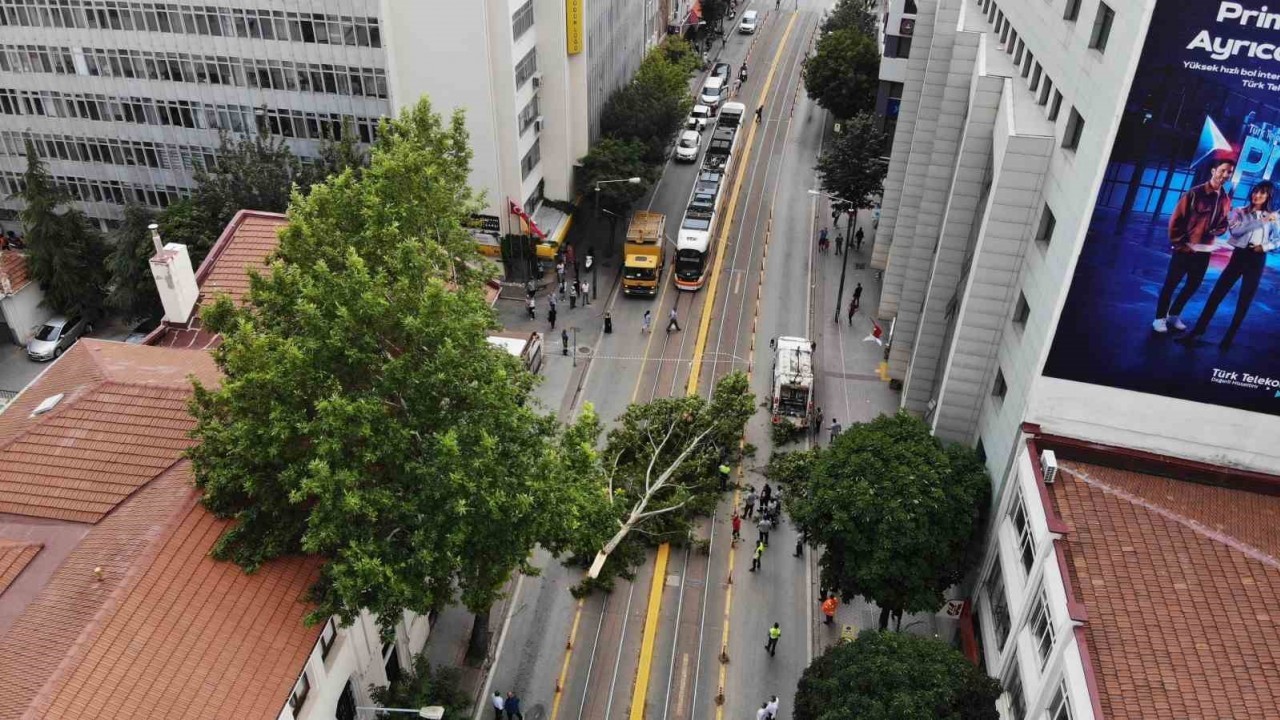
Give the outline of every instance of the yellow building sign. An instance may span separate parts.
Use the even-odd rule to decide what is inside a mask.
[[[567,53],[571,55],[582,53],[583,48],[583,8],[584,0],[565,0],[566,6],[566,19]]]

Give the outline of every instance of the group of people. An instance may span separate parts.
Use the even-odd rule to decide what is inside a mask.
[[[766,482],[758,495],[754,486],[749,486],[741,514],[735,509],[731,518],[734,542],[739,541],[742,518],[754,519],[758,533],[752,556],[751,573],[761,569],[763,555],[769,543],[770,533],[778,524],[781,516],[781,490],[776,491]],[[802,546],[802,539],[797,542],[797,551]]]
[[[520,698],[516,695],[514,691],[509,691],[504,698],[500,691],[495,691],[491,699],[492,705],[495,711],[495,720],[504,720],[505,713],[505,720],[524,720],[523,714],[520,707]]]
[[[777,695],[772,695],[770,700],[765,701],[757,712],[757,720],[776,720],[779,704],[779,699]]]
[[[824,227],[820,229],[818,236],[818,249],[820,254],[825,254],[829,252],[831,243],[828,228]],[[865,234],[862,228],[857,228],[852,241],[852,246],[855,251],[860,251],[865,238]],[[845,239],[839,232],[834,233],[835,238],[836,254],[839,255],[844,251]]]
[[[1273,208],[1275,188],[1270,180],[1262,180],[1253,185],[1243,206],[1234,208],[1227,183],[1235,171],[1235,157],[1222,155],[1211,163],[1209,180],[1187,191],[1180,199],[1169,221],[1168,232],[1171,254],[1166,276],[1158,296],[1153,330],[1158,333],[1189,330],[1180,314],[1202,283],[1214,251],[1219,247],[1217,238],[1226,235],[1226,243],[1231,249],[1231,256],[1214,286],[1198,319],[1183,340],[1191,345],[1206,332],[1221,303],[1239,281],[1240,288],[1233,317],[1218,345],[1225,350],[1230,347],[1250,308],[1259,287],[1267,253],[1280,246],[1280,215]]]

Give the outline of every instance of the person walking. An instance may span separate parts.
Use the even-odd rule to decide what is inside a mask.
[[[820,434],[822,428],[823,418],[823,411],[820,405],[816,409],[814,418],[811,424],[811,432],[816,439]]]
[[[858,228],[855,234],[855,248],[860,252],[864,239],[864,232],[862,228]]]
[[[527,298],[531,299],[535,296],[538,285],[534,278],[530,278],[526,283],[525,287]]]
[[[823,602],[821,606],[822,611],[825,617],[824,624],[829,625],[833,623],[835,614],[838,607],[838,601],[834,595],[829,595]]]
[[[828,246],[828,229],[824,226],[820,231],[818,241],[820,253],[825,253]]]
[[[767,706],[767,702],[761,704],[760,710],[757,710],[756,716],[756,720],[770,720]]]
[[[558,282],[563,283],[565,279],[565,264],[563,255],[557,256],[557,262],[555,268]]]
[[[860,308],[860,299],[862,292],[862,286],[860,282],[856,286],[853,292],[852,296],[855,308]]]
[[[585,307],[590,305],[590,283],[585,281],[580,284],[580,290],[582,305]]]
[[[832,208],[833,228],[838,230],[839,224],[839,220],[841,213],[838,207]]]
[[[755,113],[755,121],[757,124],[761,122],[762,118],[763,108],[763,103],[757,109]]]
[[[569,354],[569,335],[566,329],[562,329],[561,339],[562,343],[563,355],[568,356]]]
[[[556,326],[557,312],[556,308],[553,304],[548,311],[548,320],[550,324],[550,329],[554,330]]]
[[[758,534],[758,541],[767,547],[769,542],[769,537],[773,524],[771,517],[766,514],[762,514],[757,524]]]
[[[760,494],[760,501],[762,510],[769,505],[769,503],[773,494],[773,489],[770,484],[766,482],[764,485]]]
[[[550,310],[556,310],[558,305],[557,293],[553,292],[549,293],[547,297]]]
[[[570,307],[571,310],[576,308],[579,284],[576,280],[570,284],[568,293],[569,297]]]
[[[646,309],[642,319],[642,334],[651,332],[652,319],[652,315],[651,311]]]
[[[744,501],[744,509],[743,516],[748,519],[753,518],[755,506],[757,499],[756,492],[754,486],[749,486],[749,491]]]
[[[844,238],[841,234],[837,233],[835,237],[835,244],[836,250],[835,254],[840,255],[842,251],[844,243]]]
[[[558,293],[560,301],[564,300],[566,296],[566,282],[564,279],[560,279],[558,286]]]
[[[526,300],[526,307],[529,319],[536,319],[536,300],[530,295]]]
[[[516,720],[514,719],[525,720],[520,708],[520,699],[513,691],[509,691],[506,697],[504,707],[506,714],[508,720]]]
[[[735,509],[731,518],[732,538],[735,543],[740,539],[741,521],[742,519],[737,510]]]
[[[610,312],[606,311],[604,315],[604,334],[610,334],[613,332],[613,328],[611,316]]]
[[[491,701],[495,711],[494,720],[503,720],[505,703],[502,695],[499,691],[495,691]]]
[[[673,327],[677,332],[682,330],[678,322],[677,310],[673,307],[670,312],[669,317],[669,321],[665,331],[668,333],[672,332]]]
[[[779,708],[779,699],[777,695],[772,695],[770,700],[766,703],[765,708],[768,712],[770,720],[776,720],[777,713]]]
[[[833,443],[842,431],[842,428],[837,419],[833,418],[830,427],[830,431],[829,442]]]
[[[749,571],[751,572],[755,572],[761,568],[762,557],[765,551],[766,547],[765,543],[758,540],[753,553],[752,565]]]
[[[847,322],[851,327],[853,323],[853,319],[858,307],[857,299],[856,298],[851,298],[847,312]]]
[[[772,658],[775,654],[777,644],[781,634],[779,623],[775,622],[768,631],[768,640],[766,644],[766,648]]]

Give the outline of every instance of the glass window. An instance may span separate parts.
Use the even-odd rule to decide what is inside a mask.
[[[527,0],[513,15],[512,22],[513,36],[513,40],[517,40],[534,25],[533,4],[533,0]]]
[[[1016,657],[1012,663],[1012,670],[1004,685],[1009,703],[1009,720],[1026,720],[1026,705],[1023,687]]]
[[[1114,19],[1114,12],[1105,2],[1100,2],[1093,26],[1089,43],[1089,48],[1105,52]]]
[[[1048,117],[1049,121],[1056,121],[1059,114],[1063,98],[1063,97],[1060,91],[1055,90],[1053,94],[1053,100],[1049,110]]]
[[[1077,21],[1081,5],[1081,0],[1067,0],[1064,11],[1064,19],[1072,22]]]
[[[1030,626],[1040,661],[1039,667],[1043,669],[1049,658],[1054,642],[1052,619],[1048,604],[1047,598],[1042,590],[1037,599],[1036,604],[1032,611]]]
[[[1037,242],[1042,242],[1046,244],[1050,243],[1056,226],[1056,219],[1051,209],[1046,203],[1043,208],[1041,218],[1037,230],[1035,238]]]
[[[1007,385],[1002,370],[998,369],[994,384],[993,383],[992,396],[999,398],[1003,398],[1007,392]]]
[[[1047,712],[1047,720],[1072,720],[1072,714],[1068,695],[1066,689],[1065,680],[1058,686],[1048,705]]]
[[[535,140],[533,144],[525,155],[521,162],[522,180],[528,178],[532,171],[540,163],[540,140]]]
[[[993,627],[998,649],[1003,649],[1011,628],[1011,618],[999,560],[998,557],[985,586],[991,614]]]
[[[1015,535],[1019,549],[1020,559],[1025,572],[1029,573],[1034,564],[1036,552],[1034,536],[1024,502],[1019,497],[1010,515]]]
[[[533,48],[520,60],[516,67],[515,76],[515,82],[517,89],[521,88],[533,75],[537,70],[537,65],[536,48]]]
[[[1062,142],[1062,148],[1070,150],[1075,150],[1078,146],[1082,136],[1085,122],[1074,106],[1071,110]]]

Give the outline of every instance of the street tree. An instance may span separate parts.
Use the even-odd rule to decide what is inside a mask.
[[[154,221],[154,215],[149,209],[133,204],[125,206],[123,221],[113,234],[112,248],[107,258],[107,264],[110,277],[107,304],[125,318],[134,319],[159,317],[163,312],[161,303],[149,265],[150,258],[156,253],[148,226]]]
[[[843,123],[842,131],[820,156],[817,167],[823,189],[827,192],[852,203],[852,209],[870,208],[882,193],[887,164],[884,159],[888,150],[885,136],[878,130],[875,118],[871,113],[860,112]]]
[[[86,215],[77,210],[63,207],[70,197],[56,185],[30,139],[26,143],[27,166],[23,176],[22,190],[13,197],[23,201],[24,206],[18,215],[24,226],[28,269],[43,291],[45,304],[59,314],[81,314],[93,319],[102,310],[107,276],[105,270],[106,249],[101,234]]]
[[[687,74],[698,70],[702,64],[702,58],[698,48],[691,42],[681,37],[674,35],[670,35],[665,38],[659,46],[664,55],[667,62],[680,69]]]
[[[839,593],[846,602],[859,595],[881,607],[880,628],[886,628],[892,613],[900,625],[902,612],[934,612],[944,604],[943,592],[962,579],[973,558],[976,538],[989,497],[990,481],[983,465],[972,450],[956,445],[944,447],[921,420],[902,412],[850,427],[817,457],[804,484],[786,496],[792,518],[807,531],[814,544],[824,549],[820,564],[822,585]]]
[[[856,28],[846,28],[825,34],[817,43],[815,54],[805,61],[803,74],[808,96],[838,118],[850,118],[859,113],[873,111],[879,82],[879,68],[880,54],[876,40]]]
[[[822,28],[823,33],[829,33],[845,29],[853,29],[857,30],[867,37],[873,38],[877,37],[877,21],[874,2],[870,0],[839,0],[823,23]]]
[[[206,508],[233,522],[214,548],[215,557],[236,562],[248,571],[285,554],[306,553],[324,560],[311,594],[313,624],[335,614],[350,623],[363,608],[375,613],[387,633],[407,610],[422,614],[459,600],[477,616],[472,641],[485,643],[490,607],[513,572],[530,570],[526,561],[536,544],[555,554],[598,538],[608,504],[592,440],[600,428],[592,411],[567,428],[534,409],[531,395],[536,379],[519,361],[486,341],[497,322],[482,289],[489,276],[465,227],[480,203],[467,183],[471,153],[461,111],[443,121],[424,98],[386,125],[362,174],[346,171],[295,197],[269,273],[253,277],[245,305],[238,306],[222,295],[201,315],[209,329],[223,336],[214,358],[223,374],[219,387],[196,385],[193,403],[195,445],[189,452]]]
[[[916,720],[923,717],[932,720],[998,720],[999,714],[995,704],[1002,692],[1001,685],[949,645],[937,639],[893,632],[866,630],[853,641],[834,645],[805,668],[796,690],[794,720]]]
[[[631,82],[613,94],[606,103],[602,112],[601,127],[603,135],[621,140],[635,140],[645,145],[645,161],[656,165],[665,162],[674,135],[681,127],[693,104],[688,82],[688,75],[684,68],[670,62],[662,48],[658,47],[648,53]]]
[[[467,717],[471,704],[471,699],[461,683],[461,672],[459,668],[444,665],[430,666],[425,648],[414,656],[412,667],[403,669],[399,677],[390,679],[388,685],[370,685],[369,690],[370,696],[377,705],[384,708],[420,708],[430,706],[440,706],[444,708],[444,717],[452,719]]]
[[[700,7],[702,19],[706,28],[715,28],[718,33],[724,33],[723,22],[728,13],[729,5],[729,0],[702,0]]]
[[[608,435],[602,461],[616,528],[597,553],[591,575],[597,577],[614,551],[636,532],[661,540],[685,538],[692,519],[713,509],[719,486],[716,469],[722,460],[736,452],[746,423],[756,410],[747,375],[738,371],[718,381],[709,400],[697,395],[656,399],[647,403],[629,405]],[[624,571],[616,562],[610,572]]]
[[[644,161],[645,146],[638,141],[603,138],[580,161],[580,170],[576,174],[579,192],[586,197],[596,198],[596,182],[604,180],[615,180],[636,177],[641,178],[641,183],[609,182],[599,186],[598,200],[601,206],[621,215],[649,191],[655,178],[657,168]]]

